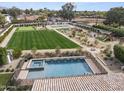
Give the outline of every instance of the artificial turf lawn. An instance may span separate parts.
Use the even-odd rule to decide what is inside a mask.
[[[0,88],[4,87],[9,79],[10,79],[11,74],[0,74]]]
[[[38,31],[34,28],[30,26],[28,27],[21,27],[17,28],[16,32],[14,34],[10,40],[7,46],[8,48],[12,48],[12,49],[14,48],[24,50],[30,50],[34,48],[41,49],[54,49],[59,46],[59,47],[63,49],[68,48],[75,48],[79,47],[78,45],[68,39],[54,31],[50,30],[40,30]]]

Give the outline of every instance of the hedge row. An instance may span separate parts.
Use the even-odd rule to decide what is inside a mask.
[[[90,30],[91,31],[98,32],[98,29],[95,28],[91,26],[81,24],[77,23],[76,24],[70,23],[69,24],[80,27],[84,29]]]
[[[4,40],[6,36],[10,33],[13,28],[13,26],[9,28],[8,31],[5,32],[4,35],[0,36],[0,43]]]
[[[35,23],[40,22],[42,21],[34,20],[32,21],[28,20],[24,21],[26,20],[19,20],[15,19],[11,22],[14,24],[23,23]]]
[[[124,46],[119,45],[115,45],[114,48],[114,54],[117,59],[124,63]]]
[[[103,25],[93,25],[93,27],[101,29],[108,31],[113,32],[114,36],[120,37],[124,37],[124,29],[114,28],[109,26]]]

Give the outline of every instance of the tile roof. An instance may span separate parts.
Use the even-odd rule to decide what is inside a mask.
[[[43,79],[35,80],[32,88],[32,91],[113,91],[117,90],[119,91],[124,90],[124,77],[123,73],[112,73],[112,74],[96,75],[87,76],[71,77],[57,78],[53,78]]]

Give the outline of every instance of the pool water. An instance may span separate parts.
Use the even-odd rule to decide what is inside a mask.
[[[37,69],[29,70],[29,72],[27,76],[27,79],[33,79],[42,78],[57,77],[71,76],[75,76],[87,74],[92,74],[92,71],[88,65],[83,58],[79,58],[73,59],[75,58],[71,58],[69,59],[62,59],[52,60],[54,59],[47,61],[46,59],[44,62],[44,69],[41,70]],[[36,60],[34,61],[32,61],[31,65],[32,66],[33,66],[32,64],[34,64],[35,62],[39,63],[37,62],[43,62],[43,60],[39,61],[40,60],[36,61]]]

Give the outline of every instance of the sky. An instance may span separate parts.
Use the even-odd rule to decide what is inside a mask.
[[[0,2],[0,7],[12,8],[10,7],[15,6],[18,8],[25,9],[27,8],[28,9],[32,8],[36,10],[36,9],[40,9],[47,8],[53,10],[60,10],[62,5],[66,4],[64,3],[66,2]],[[76,10],[81,11],[87,10],[88,11],[94,11],[92,10],[97,11],[108,11],[110,8],[115,7],[122,7],[120,6],[124,7],[124,2],[88,2],[90,3],[86,2],[77,2],[75,3],[74,3],[76,7],[75,8]]]

